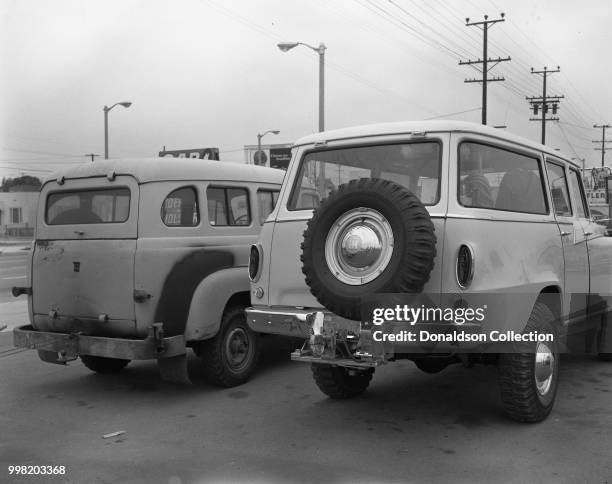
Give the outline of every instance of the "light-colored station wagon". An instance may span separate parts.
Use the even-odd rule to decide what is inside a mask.
[[[134,160],[99,161],[67,170],[43,184],[40,194],[34,244],[28,272],[28,286],[13,288],[14,295],[27,294],[31,325],[14,330],[15,346],[37,349],[42,360],[61,364],[79,357],[88,368],[101,373],[120,371],[130,360],[157,359],[163,378],[186,381],[186,348],[190,346],[203,361],[205,370],[214,382],[226,386],[242,383],[252,374],[258,354],[257,336],[246,326],[243,309],[250,304],[247,268],[250,245],[255,242],[264,220],[273,209],[285,173],[279,170],[210,160],[153,158]]]
[[[251,250],[250,267],[252,307],[247,310],[248,325],[256,331],[306,337],[306,345],[293,353],[292,359],[311,363],[315,382],[331,398],[349,398],[365,391],[377,366],[400,358],[411,359],[425,372],[434,373],[453,363],[498,365],[502,400],[508,415],[519,421],[540,421],[550,413],[556,394],[561,343],[580,335],[579,351],[598,352],[603,359],[611,359],[612,343],[607,303],[612,287],[612,239],[605,236],[605,228],[591,220],[578,167],[555,150],[502,131],[470,123],[433,121],[371,125],[319,133],[297,140],[277,206],[264,225],[258,243]],[[520,352],[497,353],[455,342],[429,353],[410,341],[376,345],[373,328],[361,313],[363,300],[379,294],[420,293],[459,303],[483,293],[501,294],[506,307],[494,323],[508,334],[540,333],[553,335],[552,341],[535,341]],[[471,329],[483,331],[475,322]],[[455,320],[445,326],[460,326]]]

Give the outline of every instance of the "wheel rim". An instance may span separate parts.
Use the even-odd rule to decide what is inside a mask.
[[[226,340],[225,349],[226,357],[231,368],[239,370],[247,364],[251,347],[249,337],[245,330],[242,328],[234,328],[228,335]]]
[[[347,212],[337,219],[328,234],[325,244],[325,256],[327,265],[334,276],[339,280],[350,285],[359,285],[367,283],[378,277],[388,265],[392,255],[394,239],[391,227],[386,218],[379,212],[370,208],[358,207]]]
[[[555,357],[553,352],[547,344],[541,342],[537,345],[535,357],[535,369],[534,373],[536,386],[538,393],[542,396],[546,395],[549,391],[552,385],[555,369]]]

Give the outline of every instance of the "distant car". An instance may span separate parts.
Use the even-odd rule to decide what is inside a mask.
[[[590,218],[579,167],[550,148],[498,130],[469,123],[432,121],[370,125],[314,134],[297,141],[279,201],[251,252],[250,267],[253,306],[247,310],[248,324],[255,331],[307,338],[305,346],[293,353],[293,360],[310,362],[316,385],[331,398],[350,398],[365,391],[377,366],[402,358],[413,360],[417,367],[430,374],[440,371],[452,363],[497,365],[502,399],[506,412],[517,421],[542,421],[552,409],[557,389],[560,346],[577,339],[584,351],[598,352],[604,360],[612,359],[612,329],[608,302],[612,286],[612,239],[605,237],[605,229]],[[498,346],[478,343],[474,348],[459,341],[437,345],[434,352],[417,340],[376,340],[376,328],[392,333],[400,324],[397,316],[377,328],[364,312],[364,302],[378,294],[428,294],[432,301],[450,300],[453,311],[489,292],[500,302],[495,325],[518,341],[525,333],[550,340],[529,342],[520,352],[490,351]],[[479,339],[489,329],[483,323],[436,319],[433,323],[417,320],[413,332],[437,330],[443,337],[470,329]]]
[[[247,267],[249,247],[256,240],[264,220],[273,209],[284,173],[280,170],[233,163],[197,159],[156,158],[139,160],[98,161],[62,172],[55,178],[46,181],[41,188],[33,249],[28,272],[29,286],[14,288],[14,295],[27,294],[31,325],[14,329],[15,346],[37,349],[42,361],[62,363],[79,358],[94,372],[109,373],[119,371],[132,360],[157,359],[163,378],[186,381],[186,348],[191,346],[204,363],[205,372],[218,384],[231,387],[247,380],[254,370],[259,350],[257,335],[246,325],[244,309],[250,303]]]

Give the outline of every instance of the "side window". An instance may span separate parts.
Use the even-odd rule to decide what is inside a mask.
[[[273,210],[275,206],[278,199],[279,191],[265,190],[258,190],[257,193],[259,213],[259,222],[261,226],[268,216]]]
[[[554,210],[556,215],[570,217],[572,213],[569,197],[569,193],[567,181],[563,166],[547,161],[547,169],[551,194],[553,201]]]
[[[184,187],[173,191],[164,199],[161,210],[161,218],[165,225],[172,227],[192,227],[199,225],[199,214],[197,202],[197,196],[195,188],[191,187]]]
[[[251,221],[251,214],[247,189],[241,188],[234,188],[210,187],[207,189],[208,211],[210,224],[216,226],[243,226],[250,225]]]
[[[459,147],[459,201],[462,206],[535,214],[548,214],[544,192],[543,177],[538,159],[504,149],[474,142],[463,142]]]
[[[588,211],[584,195],[583,187],[581,183],[581,178],[580,173],[576,170],[570,168],[570,177],[571,183],[572,197],[573,203],[576,209],[576,213],[577,217],[582,218],[587,218]]]

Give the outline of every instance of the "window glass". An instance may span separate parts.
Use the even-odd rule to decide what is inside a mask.
[[[250,225],[250,207],[249,207],[247,190],[242,188],[226,188],[229,208],[229,225]]]
[[[128,220],[130,203],[130,192],[128,188],[111,189],[89,190],[58,192],[50,194],[47,199],[45,219],[47,224],[52,225],[83,224],[118,223]]]
[[[463,142],[459,148],[459,201],[462,206],[526,213],[543,214],[547,213],[540,166],[538,159],[495,147],[471,142]]]
[[[197,204],[197,196],[195,188],[191,187],[184,187],[173,191],[164,199],[161,210],[161,218],[165,225],[173,227],[190,227],[199,225],[199,212]]]
[[[258,190],[257,195],[258,199],[259,217],[259,222],[262,226],[268,216],[273,210],[278,199],[279,191],[263,190]]]
[[[316,208],[322,200],[341,185],[360,178],[381,178],[393,181],[403,185],[419,198],[426,205],[434,205],[439,199],[440,165],[441,151],[440,144],[436,142],[422,142],[386,145],[367,146],[311,152],[303,158],[288,207],[291,210],[296,210]]]
[[[559,216],[572,216],[571,206],[569,200],[569,192],[566,178],[564,168],[558,164],[547,162],[547,168],[551,193],[555,214]]]
[[[573,205],[574,205],[576,209],[576,213],[577,217],[582,218],[587,218],[588,209],[587,209],[583,191],[580,183],[581,179],[579,172],[570,168],[570,173],[572,196]]]
[[[22,211],[20,207],[16,207],[18,208],[10,208],[11,219],[11,223],[13,224],[17,224],[21,223],[22,219],[21,215]]]
[[[224,226],[249,225],[251,222],[250,209],[247,190],[243,188],[236,188],[208,187],[207,192],[209,221],[211,225],[220,226]]]

